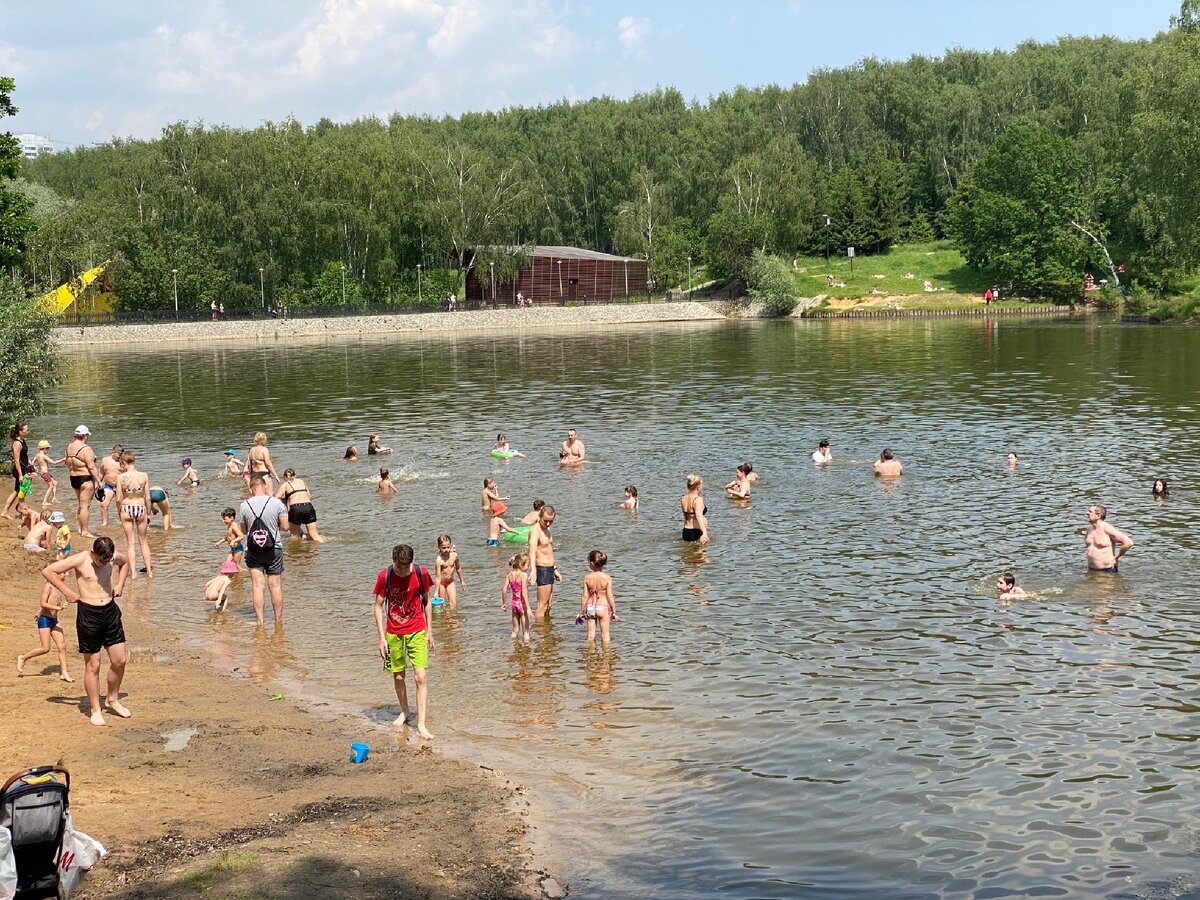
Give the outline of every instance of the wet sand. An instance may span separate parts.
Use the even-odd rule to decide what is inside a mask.
[[[538,897],[559,887],[536,872],[528,845],[524,791],[501,775],[440,754],[437,749],[351,716],[317,717],[287,698],[272,701],[269,685],[219,675],[165,629],[153,627],[137,614],[125,617],[131,655],[121,694],[134,716],[127,721],[110,714],[105,729],[89,725],[72,607],[62,613],[73,685],[60,681],[55,650],[26,664],[25,677],[16,678],[15,657],[38,645],[34,621],[44,559],[20,551],[14,524],[0,521],[6,539],[0,553],[9,588],[0,599],[0,656],[3,666],[1,771],[4,777],[31,765],[60,763],[71,769],[73,817],[78,828],[103,842],[110,855],[88,876],[78,897],[163,898],[202,896],[209,898]],[[360,766],[348,762],[350,742],[365,739],[371,744],[370,759]]]

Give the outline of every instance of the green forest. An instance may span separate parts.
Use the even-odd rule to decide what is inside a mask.
[[[1200,260],[1200,6],[1189,0],[1155,39],[1071,38],[988,53],[954,48],[940,57],[891,62],[868,59],[847,68],[817,70],[792,87],[740,88],[694,103],[670,87],[620,100],[605,98],[436,119],[403,115],[345,123],[268,122],[249,130],[195,123],[173,123],[154,141],[129,140],[41,157],[22,166],[16,184],[32,219],[16,267],[29,284],[45,288],[109,257],[119,261],[112,285],[124,308],[169,307],[175,269],[181,306],[200,309],[216,299],[234,307],[274,303],[341,303],[343,271],[351,302],[409,303],[417,299],[417,265],[424,267],[426,296],[454,288],[459,253],[470,248],[505,271],[507,247],[532,244],[570,245],[645,257],[658,290],[685,282],[689,257],[712,278],[745,277],[757,251],[789,260],[799,254],[885,253],[893,244],[950,238],[970,265],[988,270],[1032,295],[1059,296],[1075,290],[1086,269],[1101,275],[1121,266],[1121,280],[1153,294],[1179,293]]]

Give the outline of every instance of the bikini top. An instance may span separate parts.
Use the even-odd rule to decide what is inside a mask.
[[[286,484],[289,489],[284,492],[284,501],[290,501],[290,497],[294,494],[299,493],[307,493],[311,494],[307,486],[297,489],[291,487],[293,482],[289,480]]]

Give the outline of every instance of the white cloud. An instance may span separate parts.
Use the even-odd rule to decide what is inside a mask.
[[[618,36],[618,41],[625,49],[627,54],[635,54],[642,55],[645,51],[645,41],[652,28],[650,19],[638,19],[631,16],[624,16],[617,22]]]
[[[357,63],[364,55],[368,56],[382,44],[391,52],[413,44],[413,31],[405,29],[414,18],[436,20],[447,15],[441,4],[424,0],[324,0],[322,20],[305,33],[296,54],[295,73],[311,78],[320,77],[328,68],[343,68]]]

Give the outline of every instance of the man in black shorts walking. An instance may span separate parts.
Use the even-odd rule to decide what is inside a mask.
[[[85,662],[85,688],[89,702],[91,725],[105,726],[99,695],[100,650],[107,650],[109,661],[105,705],[109,711],[122,718],[129,718],[132,714],[120,701],[120,689],[127,660],[126,639],[123,629],[121,611],[115,600],[121,596],[129,573],[129,564],[124,554],[116,552],[113,541],[106,537],[95,538],[92,548],[64,558],[46,567],[42,573],[45,580],[69,602],[78,603],[77,622],[78,645]],[[74,571],[76,586],[74,590],[65,583],[64,575]],[[116,585],[112,579],[114,566],[117,571]]]
[[[236,518],[246,538],[246,549],[244,561],[250,572],[252,584],[252,598],[258,626],[264,626],[264,587],[269,588],[276,626],[281,625],[283,614],[283,598],[281,578],[283,571],[283,555],[282,536],[289,528],[286,505],[271,494],[266,475],[258,474],[250,478],[251,497],[242,502]]]

